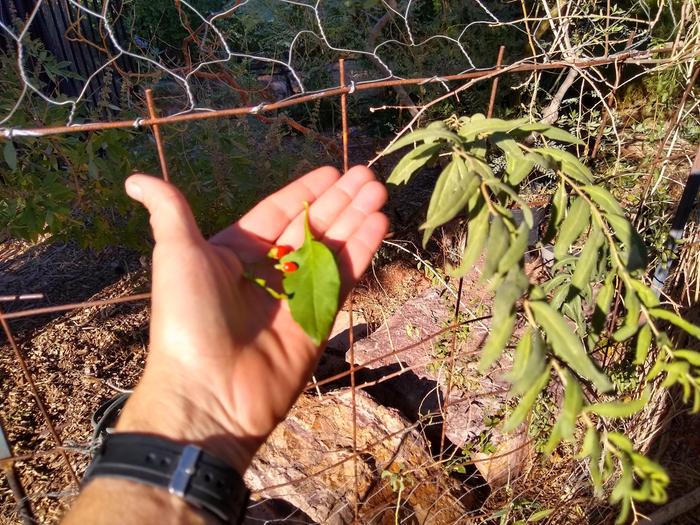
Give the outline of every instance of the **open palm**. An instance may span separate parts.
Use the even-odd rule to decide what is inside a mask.
[[[315,236],[336,252],[341,276],[341,302],[365,270],[389,226],[380,210],[386,199],[386,191],[367,168],[357,166],[341,177],[335,169],[326,167],[313,171],[262,201],[239,221],[206,241],[199,231],[185,199],[173,186],[151,176],[133,175],[126,183],[127,192],[148,208],[156,242],[153,258],[152,312],[149,357],[144,376],[120,420],[118,430],[146,430],[189,442],[197,441],[227,457],[242,471],[260,444],[284,416],[307,382],[323,349],[317,348],[292,318],[286,303],[275,299],[245,276],[245,271],[265,278],[279,290],[278,274],[266,260],[266,252],[275,244],[297,247],[303,242],[304,201],[310,203],[310,224]]]

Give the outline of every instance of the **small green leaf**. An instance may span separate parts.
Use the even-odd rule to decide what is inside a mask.
[[[648,402],[650,397],[649,389],[645,389],[640,398],[632,401],[616,402],[604,402],[592,404],[585,408],[585,412],[590,412],[606,418],[628,418],[635,414],[644,408]]]
[[[556,190],[551,200],[551,205],[550,218],[547,229],[543,238],[543,243],[548,243],[555,237],[557,230],[565,216],[567,200],[567,194],[564,182],[559,182]]]
[[[283,257],[280,262],[295,262],[298,266],[297,271],[283,274],[283,287],[288,297],[288,303],[293,318],[316,345],[320,345],[328,337],[338,310],[340,287],[340,276],[336,260],[332,251],[322,243],[314,240],[309,227],[307,206],[305,226],[305,240],[301,247]]]
[[[621,342],[631,337],[636,334],[639,328],[639,324],[641,309],[641,304],[634,290],[628,287],[625,292],[625,303],[626,313],[624,323],[618,330],[613,333],[613,338],[617,341]]]
[[[498,289],[495,296],[491,324],[492,328],[482,350],[478,369],[483,372],[489,368],[500,356],[511,335],[515,322],[515,303],[527,288],[530,283],[521,268],[513,267],[508,273],[505,280]]]
[[[436,228],[454,218],[465,206],[474,193],[479,188],[480,178],[473,172],[469,172],[463,158],[454,153],[453,159],[443,171],[439,177],[431,197],[428,209],[426,222],[420,227],[430,233]]]
[[[543,130],[538,132],[542,135],[550,139],[562,142],[581,145],[586,145],[583,141],[570,133],[563,130],[559,128],[553,126],[549,126],[548,129]]]
[[[595,269],[600,248],[603,244],[604,240],[604,236],[602,231],[597,225],[593,225],[591,234],[586,242],[576,265],[572,278],[572,286],[579,290],[583,290],[590,282]]]
[[[607,190],[601,186],[589,185],[585,185],[580,188],[586,192],[593,201],[606,213],[624,217],[624,211],[612,194]]]
[[[563,318],[547,303],[533,300],[529,305],[537,321],[543,328],[549,340],[555,354],[563,360],[577,373],[584,378],[590,381],[602,392],[606,392],[612,389],[613,385],[605,374],[601,373],[586,352],[581,342]]]
[[[527,121],[527,119],[520,119],[512,121],[507,121],[496,118],[477,120],[473,119],[463,123],[458,130],[458,134],[468,140],[473,140],[480,136],[487,135],[499,132],[506,132],[510,131]]]
[[[442,140],[450,142],[454,144],[459,144],[461,141],[460,137],[454,133],[443,129],[426,127],[428,128],[419,129],[408,134],[403,137],[383,151],[381,155],[386,155],[416,142],[432,140],[433,141],[437,141]]]
[[[496,215],[491,222],[488,239],[486,260],[482,272],[482,279],[489,279],[494,273],[498,267],[501,259],[508,247],[510,237],[504,221],[500,215]]]
[[[615,235],[624,245],[627,251],[625,255],[626,260],[625,262],[626,268],[630,271],[646,268],[647,262],[647,253],[646,248],[640,236],[625,217],[619,215],[609,214],[605,214],[606,221],[613,227]]]
[[[643,365],[646,360],[651,343],[652,337],[652,331],[649,324],[645,324],[638,332],[635,348],[635,357],[634,364],[639,365]]]
[[[498,265],[498,273],[504,274],[512,268],[519,266],[520,261],[523,259],[526,248],[527,249],[530,231],[530,229],[526,223],[522,222],[515,233],[515,237],[511,240],[510,245],[502,257]]]
[[[12,171],[16,170],[18,165],[17,160],[17,154],[16,149],[12,141],[8,140],[5,144],[3,151],[4,155],[4,159],[6,163]]]
[[[659,308],[649,309],[649,314],[654,317],[665,320],[680,328],[697,339],[700,339],[700,327],[687,321],[670,311]]]
[[[546,518],[553,513],[553,509],[545,509],[536,512],[530,515],[526,522],[527,523],[534,523],[542,520]]]
[[[650,288],[640,281],[636,279],[630,279],[630,283],[643,303],[647,307],[655,307],[659,305],[659,300],[655,293]]]
[[[387,180],[387,183],[392,184],[399,185],[404,183],[408,183],[413,175],[430,161],[440,149],[440,144],[430,144],[426,143],[419,146],[405,155],[396,166]]]
[[[561,171],[581,184],[588,185],[593,183],[593,177],[589,169],[579,161],[577,157],[565,151],[553,148],[538,148],[532,151],[552,158],[559,164]]]
[[[576,428],[576,421],[581,411],[583,403],[583,394],[576,378],[568,372],[565,373],[566,385],[562,407],[549,439],[544,448],[545,454],[550,454],[556,447],[562,439],[569,440],[573,438]]]
[[[551,365],[548,365],[545,370],[536,380],[527,392],[523,395],[521,400],[504,424],[503,431],[510,432],[519,426],[526,418],[541,391],[545,389],[549,382],[550,376]]]
[[[580,197],[576,197],[571,204],[568,210],[567,216],[562,223],[560,231],[554,247],[554,255],[558,260],[564,258],[569,252],[570,247],[589,225],[590,219],[590,208],[587,202]]]
[[[675,358],[683,359],[689,362],[692,366],[700,367],[700,352],[693,351],[691,350],[681,349],[679,350],[674,350],[673,353]]]
[[[467,239],[463,256],[460,265],[453,273],[454,276],[460,277],[472,270],[473,265],[481,254],[487,238],[489,230],[489,218],[490,214],[482,195],[479,196],[474,207],[469,213],[470,217],[467,227]]]
[[[538,332],[529,327],[521,338],[516,347],[513,363],[513,367],[511,371],[505,378],[512,383],[511,391],[518,395],[524,394],[532,385],[536,378],[540,376],[546,366],[546,362],[544,350],[544,344]]]
[[[507,176],[506,181],[512,186],[516,186],[526,178],[532,171],[536,164],[535,158],[535,154],[529,153],[524,156],[515,156],[511,154],[506,154],[506,166],[505,171]]]
[[[606,275],[604,283],[597,295],[596,300],[596,304],[592,319],[592,326],[597,333],[602,331],[610,309],[615,288],[614,283],[615,273],[611,272]]]
[[[583,441],[582,448],[579,454],[579,458],[590,457],[589,468],[591,474],[591,478],[597,495],[600,494],[602,486],[602,477],[600,467],[600,463],[602,452],[600,437],[595,428],[591,426],[587,430]]]

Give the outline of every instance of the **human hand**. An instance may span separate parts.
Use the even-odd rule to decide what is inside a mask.
[[[275,299],[244,276],[246,269],[273,282],[280,272],[270,272],[271,264],[257,267],[273,244],[298,246],[303,242],[304,202],[310,203],[309,218],[313,234],[336,253],[341,277],[341,303],[369,264],[387,230],[389,221],[379,211],[386,200],[386,190],[366,167],[354,167],[341,177],[335,169],[326,167],[311,172],[267,198],[236,223],[206,241],[199,232],[187,202],[175,187],[152,176],[135,175],[126,180],[126,192],[148,208],[156,244],[153,255],[152,303],[149,356],[143,376],[120,417],[116,431],[152,433],[200,446],[230,462],[242,474],[256,450],[285,415],[308,381],[321,352],[292,318],[286,303]]]

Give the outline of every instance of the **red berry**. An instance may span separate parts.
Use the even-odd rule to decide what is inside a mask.
[[[285,245],[274,245],[269,251],[267,255],[270,258],[278,260],[285,256],[293,251],[292,247]]]
[[[294,262],[290,261],[289,261],[282,264],[281,269],[284,273],[290,273],[295,272],[298,268],[298,264]]]

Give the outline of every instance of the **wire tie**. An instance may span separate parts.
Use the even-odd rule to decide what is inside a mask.
[[[4,134],[7,139],[11,141],[13,140],[13,136],[14,132],[13,128],[9,127],[4,129]]]
[[[138,118],[134,121],[133,125],[134,129],[140,129],[142,125],[142,123],[144,119],[142,118]]]
[[[351,80],[350,83],[350,88],[349,86],[348,94],[353,94],[356,90],[356,86],[355,81]]]
[[[254,114],[256,114],[265,107],[265,103],[261,103],[256,106],[252,108],[251,107],[250,114],[256,115]]]

